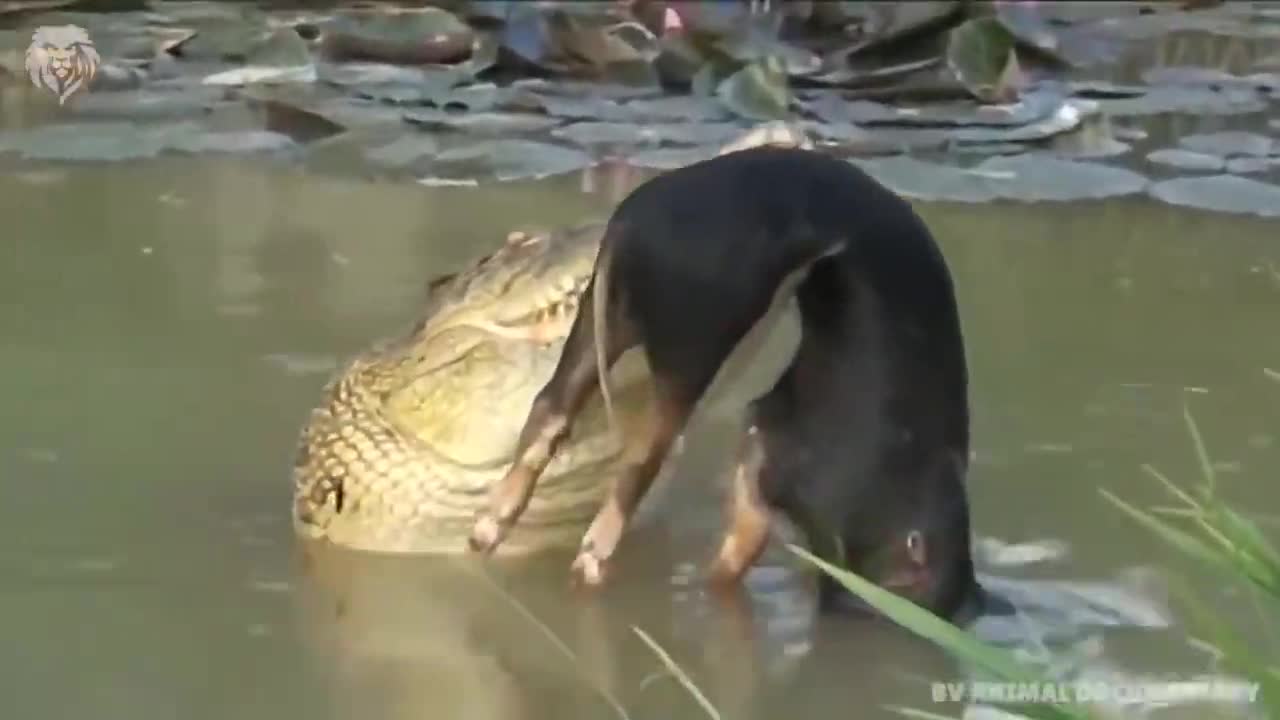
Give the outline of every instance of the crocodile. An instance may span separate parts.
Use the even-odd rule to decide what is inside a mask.
[[[293,525],[300,536],[359,550],[388,553],[463,553],[475,515],[512,460],[520,429],[536,394],[549,381],[591,276],[606,221],[598,219],[551,232],[513,232],[502,246],[461,271],[431,281],[422,317],[412,328],[354,357],[323,388],[321,401],[304,424],[294,460]],[[499,551],[506,555],[526,554],[554,547],[575,547],[603,500],[611,477],[621,466],[621,438],[639,414],[648,391],[643,363],[621,363],[611,372],[612,424],[598,395],[590,400],[542,478],[526,512]],[[723,153],[760,144],[809,144],[786,126],[762,125],[719,150]]]

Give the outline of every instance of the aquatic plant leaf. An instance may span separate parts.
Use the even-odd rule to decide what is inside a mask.
[[[733,117],[732,113],[714,99],[692,95],[671,95],[659,98],[631,100],[623,105],[624,110],[633,118],[672,121],[704,122],[726,120]]]
[[[738,136],[742,132],[739,126],[727,123],[661,123],[641,124],[598,122],[578,122],[553,130],[553,136],[583,145],[639,145],[668,143],[693,145],[726,142]]]
[[[1155,198],[1170,204],[1206,210],[1230,213],[1251,214],[1267,217],[1280,217],[1280,186],[1228,174],[1177,178],[1154,183],[1148,191]]]
[[[1263,158],[1257,157],[1236,157],[1228,159],[1225,165],[1225,170],[1230,173],[1248,174],[1269,172],[1272,168],[1280,167],[1280,157]]]
[[[735,34],[719,41],[716,46],[727,56],[743,65],[773,57],[779,60],[783,72],[792,77],[808,75],[816,72],[822,68],[822,59],[810,50],[779,40],[775,37],[757,32]]]
[[[365,87],[385,85],[414,86],[428,85],[440,89],[449,89],[466,77],[451,68],[435,68],[427,69],[383,63],[359,62],[329,63],[318,64],[317,72],[319,81],[342,87]]]
[[[498,37],[500,49],[524,63],[535,67],[548,68],[557,65],[558,50],[545,14],[540,9],[528,4],[523,4],[514,8],[510,11]]]
[[[991,201],[998,197],[998,193],[987,178],[958,167],[923,161],[907,156],[860,159],[851,161],[877,180],[897,193],[910,198],[926,201],[944,201],[974,203]]]
[[[363,153],[365,159],[374,164],[390,168],[399,168],[408,166],[423,157],[435,155],[439,149],[438,143],[431,136],[420,134],[413,134],[403,136],[389,143],[367,149]]]
[[[1167,148],[1154,151],[1148,154],[1146,159],[1151,162],[1185,170],[1198,171],[1222,171],[1225,165],[1225,159],[1217,155],[1174,148]]]
[[[18,152],[24,159],[80,161],[117,161],[153,157],[163,150],[168,139],[165,132],[166,127],[148,128],[126,122],[50,124],[29,129],[0,132],[0,152]]]
[[[255,45],[248,53],[245,61],[247,65],[269,67],[297,67],[311,64],[313,60],[308,44],[292,27],[284,27],[271,32],[262,42]]]
[[[1023,126],[1052,116],[1066,101],[1066,95],[1056,88],[1046,87],[1027,92],[1013,102],[1005,104],[979,104],[972,101],[934,104],[912,107],[899,107],[868,100],[846,100],[839,92],[821,91],[806,94],[809,99],[799,103],[807,110],[828,122],[850,122],[866,126],[889,125],[934,127],[943,126],[999,126],[1010,127]]]
[[[535,94],[531,93],[527,95],[547,114],[557,118],[582,119],[601,121],[616,121],[628,119],[636,115],[615,101],[603,98],[585,98]]]
[[[431,108],[403,113],[403,118],[406,122],[431,130],[441,130],[465,132],[481,135],[507,135],[540,132],[556,127],[564,121],[560,118],[524,113],[492,112],[485,111],[473,112],[452,112]]]
[[[1133,171],[1115,167],[1060,158],[1040,153],[1030,153],[1022,155],[993,157],[982,162],[972,170],[999,179],[999,193],[1001,197],[1024,201],[1065,201],[1085,199],[1096,199],[1133,194],[1143,191],[1150,183],[1147,178]]]
[[[1267,103],[1252,90],[1236,88],[1219,90],[1207,87],[1183,86],[1154,86],[1141,96],[1122,98],[1103,98],[1096,100],[1102,113],[1112,116],[1141,116],[1171,113],[1183,113],[1199,115],[1226,115],[1262,112],[1267,108]]]
[[[947,65],[958,80],[977,98],[985,102],[1008,102],[1016,96],[1017,75],[1011,75],[1007,70],[1016,66],[1015,38],[998,19],[991,17],[970,19],[950,32],[946,51]]]
[[[721,83],[716,92],[717,97],[723,105],[740,117],[753,120],[764,120],[781,119],[787,117],[791,98],[786,74],[777,58],[771,57],[745,66]]]
[[[217,153],[240,154],[253,154],[274,152],[296,148],[297,143],[287,135],[265,130],[245,130],[195,133],[191,134],[177,133],[165,144],[166,149],[192,154]]]
[[[1065,159],[1042,153],[991,157],[974,167],[967,169],[927,162],[903,156],[854,160],[856,164],[899,193],[916,199],[964,202],[983,202],[1000,198],[1024,201],[1065,201],[1109,197],[1140,192],[1149,183],[1145,177],[1124,169]]]
[[[1142,79],[1151,85],[1178,86],[1194,86],[1216,88],[1248,89],[1255,91],[1269,91],[1280,85],[1280,75],[1265,73],[1240,76],[1221,69],[1196,66],[1164,66],[1146,69],[1142,74]]]
[[[848,59],[876,52],[912,37],[918,37],[930,32],[942,29],[963,16],[964,3],[951,1],[922,1],[918,2],[891,3],[876,2],[843,3],[841,14],[848,17],[860,18],[860,39],[847,48],[837,51],[832,55]],[[824,2],[814,6],[816,11],[822,6],[841,4]]]
[[[1116,38],[1104,33],[1104,26],[1096,25],[1057,26],[1050,24],[1037,3],[1003,0],[994,3],[997,19],[1019,42],[1061,63],[1077,67],[1084,67],[1112,61],[1118,58],[1122,47]]]
[[[1179,144],[1192,151],[1228,157],[1235,156],[1265,157],[1274,154],[1280,154],[1280,144],[1271,138],[1254,133],[1239,131],[1224,131],[1211,133],[1187,135],[1181,138]]]
[[[317,71],[306,43],[293,28],[282,28],[273,32],[248,52],[245,67],[213,74],[204,78],[203,83],[207,85],[246,85],[256,83],[308,83],[317,81]]]
[[[663,170],[671,170],[690,165],[716,156],[719,152],[719,146],[701,146],[703,147],[659,148],[640,151],[630,155],[627,159],[627,164],[640,168]]]
[[[663,90],[658,87],[637,86],[606,82],[582,81],[567,79],[525,78],[511,83],[510,87],[513,92],[528,92],[535,95],[584,100],[606,100],[618,102],[635,99],[663,96]]]
[[[401,65],[448,64],[462,62],[471,56],[476,34],[471,27],[450,12],[441,8],[428,7],[392,12],[370,11],[352,11],[341,13],[323,26],[322,51],[327,58],[338,61],[382,62]]]
[[[347,128],[372,127],[399,124],[403,119],[404,113],[402,109],[382,103],[356,97],[338,97],[307,104],[303,109],[325,119],[336,126]]]
[[[153,119],[205,115],[227,99],[223,89],[196,86],[185,90],[169,91],[137,90],[86,93],[76,98],[76,102],[68,104],[68,110],[77,115],[101,118],[122,118]]]
[[[254,48],[260,44],[269,32],[265,24],[238,17],[213,17],[194,25],[192,35],[170,47],[169,52],[189,60],[210,60],[243,62]]]
[[[451,181],[495,179],[500,182],[535,179],[573,172],[591,167],[596,163],[588,153],[562,146],[525,140],[504,139],[484,142],[448,149],[437,154],[431,164],[431,179]]]
[[[1131,145],[1116,138],[1106,122],[1082,122],[1078,130],[1061,133],[1050,138],[1048,148],[1055,156],[1073,159],[1096,159],[1119,156],[1132,150]]]
[[[807,85],[850,87],[859,87],[891,84],[895,81],[903,81],[907,77],[935,67],[943,63],[943,57],[933,57],[892,64],[861,68],[849,67],[842,57],[830,56],[822,61],[822,66],[816,71],[800,76],[800,80]]]

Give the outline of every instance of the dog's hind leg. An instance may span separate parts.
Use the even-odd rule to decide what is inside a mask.
[[[598,371],[597,363],[601,358],[610,368],[624,351],[636,343],[627,323],[610,321],[610,334],[603,352],[597,352],[593,327],[591,300],[588,294],[566,340],[560,359],[550,379],[536,397],[517,443],[513,464],[506,474],[491,490],[488,504],[478,516],[469,539],[472,551],[490,553],[499,545],[527,506],[534,493],[537,481],[553,457],[559,445],[569,434],[573,421],[608,367]]]
[[[760,429],[754,424],[747,429],[740,448],[730,489],[728,508],[728,525],[717,556],[710,567],[710,581],[723,590],[736,585],[759,557],[767,544],[771,522],[770,511],[762,496],[760,488],[760,474],[764,465],[765,455]]]
[[[681,432],[693,409],[693,403],[679,401],[668,392],[658,376],[651,378],[654,395],[637,429],[626,438],[623,453],[622,466],[615,478],[603,505],[584,535],[579,553],[572,566],[575,579],[585,585],[597,585],[603,582],[606,564],[616,549],[631,517],[656,477],[677,435]]]

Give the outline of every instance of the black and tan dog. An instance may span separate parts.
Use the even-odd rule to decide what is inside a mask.
[[[590,298],[582,304],[554,374],[532,405],[509,473],[492,491],[489,509],[478,517],[470,539],[471,549],[487,553],[497,546],[532,497],[535,483],[596,385],[608,403],[606,373],[627,349],[642,347],[651,373],[652,401],[643,425],[626,438],[625,464],[583,541],[573,568],[578,580],[598,584],[631,516],[700,399],[726,360],[794,279],[801,331],[798,349],[772,389],[751,403],[732,485],[728,526],[711,577],[732,585],[754,564],[765,545],[774,508],[801,528],[816,553],[943,615],[953,615],[980,597],[972,565],[965,481],[969,449],[969,417],[965,352],[951,277],[932,235],[908,203],[846,161],[805,150],[765,147],[734,152],[658,176],[631,192],[611,216],[595,266]],[[833,583],[822,582],[823,599],[840,600]]]

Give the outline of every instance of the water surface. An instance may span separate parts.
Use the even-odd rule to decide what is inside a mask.
[[[660,665],[627,627],[636,623],[672,649],[726,705],[747,696],[731,672],[747,659],[697,586],[682,579],[709,554],[720,516],[713,483],[731,427],[711,427],[694,437],[645,522],[627,539],[619,580],[592,612],[568,601],[566,557],[482,574],[467,561],[382,559],[296,548],[288,527],[289,470],[296,433],[337,362],[414,320],[428,280],[497,245],[513,226],[563,224],[604,212],[633,179],[611,189],[600,176],[477,188],[430,188],[310,175],[272,165],[201,158],[106,166],[8,165],[0,181],[0,214],[7,222],[0,254],[0,372],[6,384],[0,415],[0,529],[1,692],[13,718],[159,719],[164,718],[599,718],[613,712],[590,687],[609,683],[636,717],[695,718],[701,713],[670,679],[653,679]],[[1150,462],[1183,484],[1197,479],[1182,412],[1189,403],[1219,466],[1225,497],[1264,514],[1276,511],[1280,388],[1261,369],[1280,366],[1280,255],[1275,222],[1175,209],[1144,198],[1079,204],[920,205],[955,273],[971,365],[975,456],[971,489],[977,533],[1011,542],[1059,539],[1071,553],[1049,566],[996,574],[1105,582],[1133,566],[1192,571],[1099,497],[1101,487],[1142,504],[1166,500],[1139,466]],[[775,562],[753,573],[766,690],[805,717],[867,716],[890,695],[878,674],[898,666],[938,680],[957,676],[937,656],[894,633],[834,621],[812,624],[804,583]],[[1128,669],[1200,672],[1206,660],[1186,650],[1181,633],[1106,632],[1104,657]],[[511,609],[501,585],[582,658],[576,667],[535,623]],[[927,688],[900,692],[896,701],[929,707]],[[1206,598],[1230,608],[1231,598],[1210,585]]]

